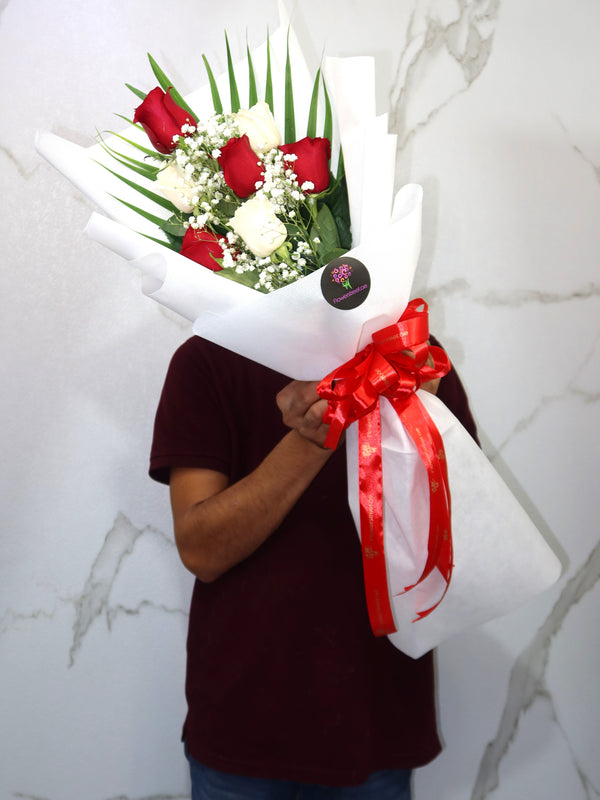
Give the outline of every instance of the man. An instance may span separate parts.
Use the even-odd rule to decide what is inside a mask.
[[[228,798],[410,798],[410,770],[431,761],[440,751],[435,715],[433,655],[413,660],[371,633],[365,602],[360,543],[348,506],[344,446],[333,452],[322,447],[328,429],[322,422],[326,403],[316,395],[316,383],[291,382],[284,376],[194,336],[177,351],[170,365],[156,417],[150,475],[170,485],[176,544],[184,564],[196,577],[189,620],[186,690],[188,709],[183,735],[191,767],[193,800]],[[427,387],[437,393],[475,436],[474,425],[460,381],[454,372]]]

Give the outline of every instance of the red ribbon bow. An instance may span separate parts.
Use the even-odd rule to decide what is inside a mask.
[[[350,360],[325,377],[318,386],[318,394],[329,402],[323,421],[331,426],[324,446],[335,448],[344,429],[357,419],[359,427],[359,470],[360,530],[368,611],[372,629],[377,636],[393,633],[396,629],[391,608],[384,551],[380,395],[385,396],[393,406],[414,443],[427,470],[429,484],[430,520],[426,563],[420,577],[413,585],[405,587],[405,593],[419,585],[437,568],[445,581],[445,591],[431,608],[417,612],[417,620],[425,617],[439,605],[449,585],[452,569],[452,544],[450,518],[450,497],[443,441],[437,429],[415,392],[424,382],[444,376],[452,367],[443,349],[427,344],[429,335],[427,305],[423,299],[415,299],[409,303],[398,322],[373,334],[371,343]]]

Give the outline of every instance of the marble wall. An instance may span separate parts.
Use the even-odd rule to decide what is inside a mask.
[[[184,643],[191,578],[179,563],[172,539],[167,492],[147,479],[147,456],[154,410],[170,354],[190,333],[189,325],[141,295],[138,278],[124,262],[81,234],[92,207],[34,151],[35,129],[47,129],[87,146],[96,130],[119,126],[113,115],[132,106],[125,82],[152,88],[145,52],[152,51],[186,93],[205,80],[201,53],[223,68],[223,28],[240,56],[247,35],[254,46],[278,23],[276,1],[211,3],[189,0],[80,3],[75,0],[0,0],[2,237],[2,477],[0,585],[0,708],[2,712],[1,800],[181,800],[189,795],[186,771],[178,740],[183,714]],[[294,22],[315,56],[367,53],[376,55],[379,111],[388,109],[399,140],[397,183],[414,181],[425,187],[424,244],[415,290],[430,300],[433,331],[443,340],[468,387],[488,456],[566,562],[565,575],[555,587],[517,612],[457,637],[439,647],[439,706],[445,752],[415,777],[415,798],[454,800],[592,800],[600,796],[598,663],[600,650],[597,456],[599,451],[600,331],[600,119],[599,3],[585,0],[374,0],[301,1]]]

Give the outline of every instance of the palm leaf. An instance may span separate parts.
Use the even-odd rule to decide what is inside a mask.
[[[102,165],[105,169],[127,185],[158,205],[164,208],[172,213],[176,213],[177,209],[168,199],[144,187],[112,170],[105,165]]]
[[[284,139],[285,143],[292,143],[296,140],[293,92],[289,44],[289,28],[288,30],[285,75],[285,118]]]
[[[133,92],[137,97],[143,101],[146,98],[147,94],[141,90],[138,89],[127,83],[125,83],[125,86]]]
[[[316,138],[316,130],[318,107],[319,81],[320,79],[320,69],[317,71],[313,87],[307,125],[307,136],[311,138]]]
[[[152,149],[146,147],[134,141],[127,138],[121,134],[111,131],[107,131],[105,132],[120,139],[130,145],[145,153],[149,156],[155,159],[166,160],[170,160],[166,154],[162,154]],[[103,144],[108,147],[104,141]]]
[[[324,79],[323,80],[323,86],[325,102],[325,110],[324,131],[323,136],[331,142],[332,138],[333,125],[331,104]]]
[[[234,113],[240,110],[240,103],[238,90],[236,81],[235,74],[227,33],[225,32],[226,45],[230,93],[231,111]]]
[[[165,220],[152,214],[152,213],[138,207],[120,198],[115,195],[111,195],[114,199],[118,201],[155,225],[160,229]]]
[[[220,97],[216,81],[206,56],[203,53],[202,58],[204,62],[209,81],[214,109],[217,114],[223,114],[223,106]]]
[[[166,75],[152,56],[148,53],[148,58],[153,71],[161,87],[165,92],[169,89],[171,90],[170,94],[175,103],[185,110],[196,120],[196,115],[193,111],[187,104],[183,98],[174,86],[173,83]]]
[[[273,93],[273,87],[271,67],[270,48],[270,42],[268,34],[267,37],[267,70],[265,88],[265,101],[268,104],[272,114],[274,114]]]
[[[247,41],[247,56],[249,76],[249,107],[254,106],[257,102],[258,98],[257,91],[255,74],[253,64],[249,47]]]

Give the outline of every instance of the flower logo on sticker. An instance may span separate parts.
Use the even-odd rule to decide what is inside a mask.
[[[369,272],[363,263],[351,257],[342,256],[331,261],[324,268],[321,277],[321,290],[326,301],[334,307],[344,310],[356,308],[365,301],[369,293],[371,282]]]

